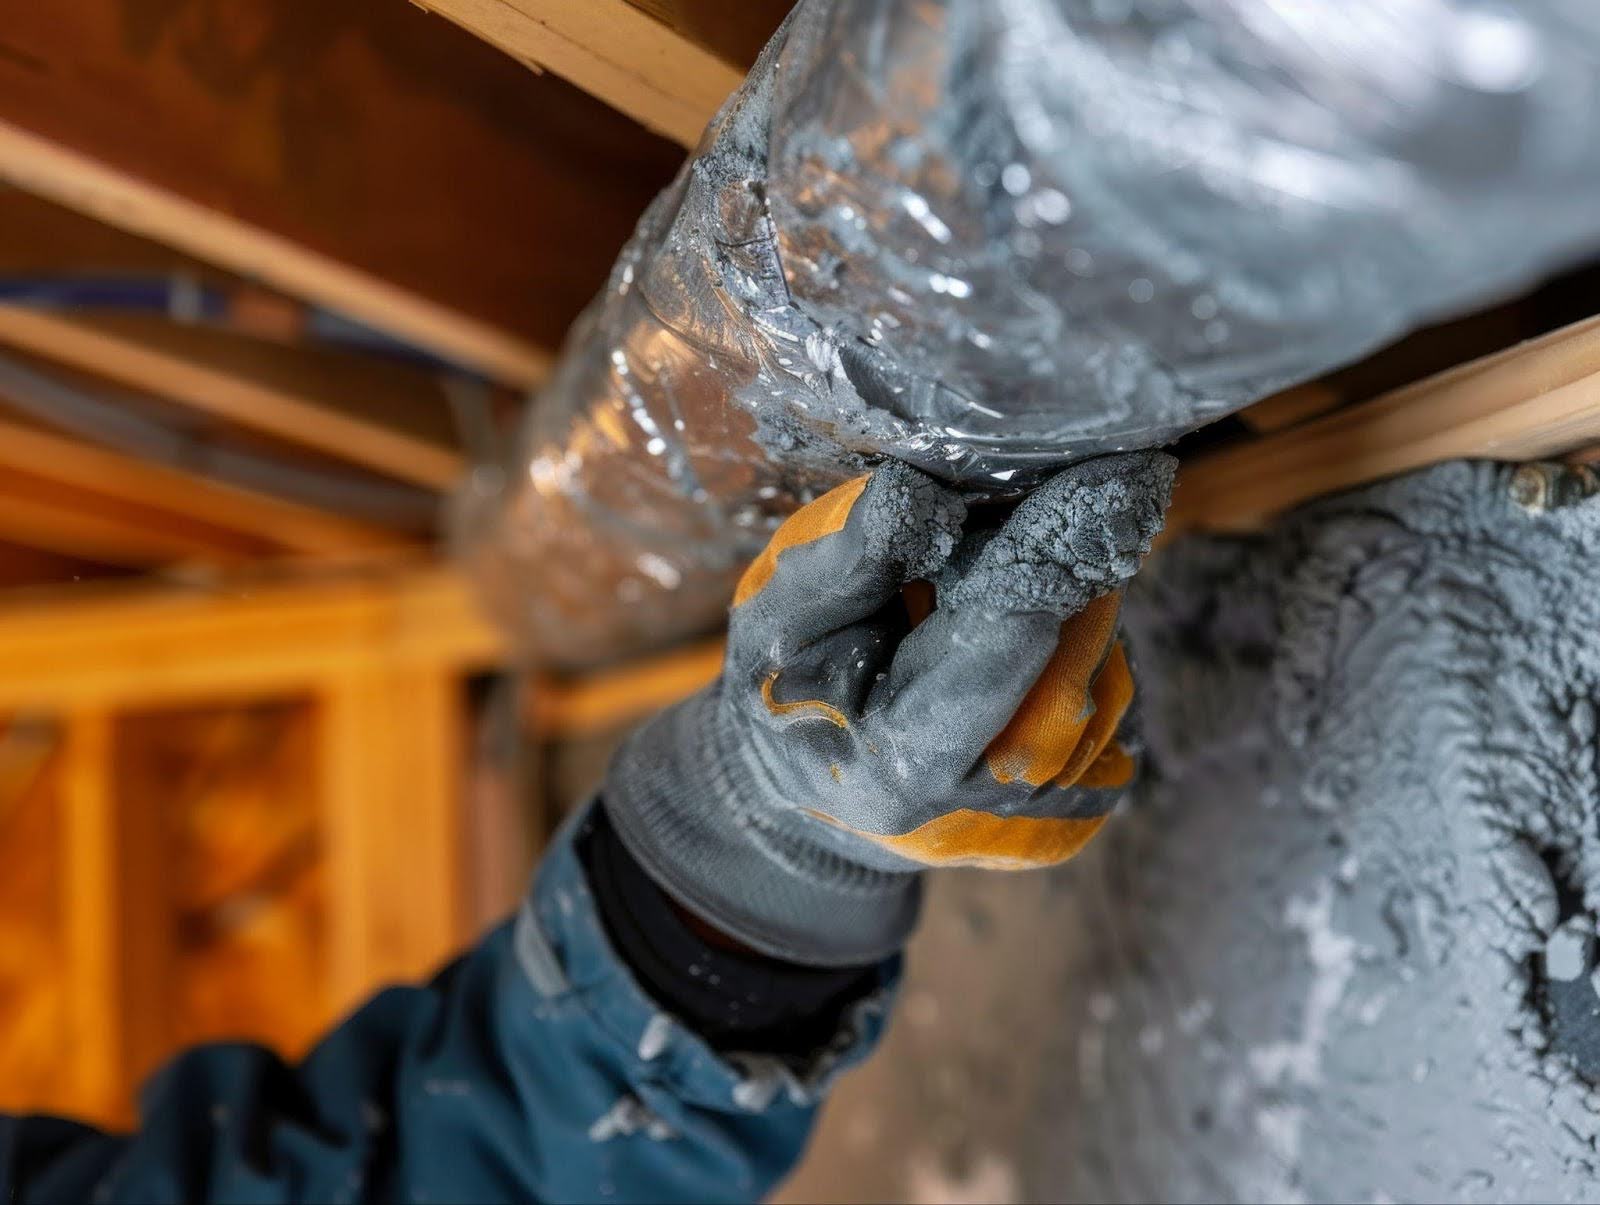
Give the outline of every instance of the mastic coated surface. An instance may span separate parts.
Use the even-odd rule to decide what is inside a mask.
[[[1317,504],[1254,539],[1183,539],[1153,560],[1127,599],[1153,777],[1078,860],[1045,876],[948,875],[935,881],[885,1058],[843,1086],[791,1198],[1116,1200],[1592,1201],[1600,1107],[1600,1019],[1591,942],[1550,941],[1570,929],[1592,933],[1600,902],[1600,767],[1595,718],[1600,699],[1600,499],[1565,490],[1566,504],[1535,514],[1511,502],[1509,467],[1456,463]]]

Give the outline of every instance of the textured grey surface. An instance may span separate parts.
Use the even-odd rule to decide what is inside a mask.
[[[1108,454],[1066,469],[1021,502],[1003,526],[951,566],[950,581],[938,580],[940,609],[972,609],[988,613],[1027,612],[1063,618],[1081,611],[1091,600],[1123,585],[1138,569],[1161,527],[1172,490],[1177,462],[1163,453]]]
[[[804,0],[674,182],[649,208],[602,295],[577,325],[507,467],[475,473],[464,496],[464,543],[493,603],[522,643],[556,661],[613,656],[715,623],[735,572],[782,514],[878,455],[903,459],[977,494],[1005,493],[1084,456],[1157,445],[1279,388],[1343,364],[1416,325],[1520,285],[1585,251],[1600,233],[1600,10],[1586,0],[1318,0]]]
[[[1456,463],[1317,504],[1256,539],[1184,539],[1156,559],[1129,596],[1154,774],[1140,797],[1079,860],[1044,877],[945,876],[934,882],[903,1005],[882,1060],[845,1084],[789,1199],[1282,1200],[1593,1200],[1600,1192],[1595,1150],[1600,1124],[1600,1005],[1590,973],[1552,981],[1544,964],[1548,940],[1560,925],[1593,927],[1600,904],[1600,590],[1600,504],[1575,477],[1549,493],[1563,504],[1535,514],[1510,502],[1510,468]],[[1558,956],[1592,968],[1592,942]]]

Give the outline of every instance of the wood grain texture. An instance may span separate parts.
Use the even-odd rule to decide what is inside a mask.
[[[451,438],[447,400],[440,388],[418,374],[379,362],[365,366],[349,356],[274,345],[221,332],[182,327],[157,319],[71,316],[0,302],[0,343],[165,399],[306,448],[438,491],[453,487],[465,465]]]
[[[158,465],[0,418],[0,499],[0,537],[117,564],[158,564],[194,560],[228,565],[249,558],[290,552],[317,556],[404,549],[408,541],[381,528]],[[54,534],[45,525],[45,507],[61,519]],[[21,526],[37,510],[32,537]],[[81,529],[70,528],[74,514],[82,519]]]
[[[692,148],[724,100],[738,87],[765,41],[778,26],[789,6],[779,0],[649,0],[425,0],[425,5],[522,61],[558,74],[652,130]]]
[[[600,285],[639,212],[676,167],[680,153],[554,76],[535,76],[470,36],[394,0],[284,5],[268,0],[82,0],[73,4],[28,6],[11,15],[0,35],[0,177],[73,208],[336,309],[511,381],[536,383],[567,324]]]
[[[64,710],[89,706],[214,701],[310,691],[341,672],[375,666],[448,665],[462,673],[494,666],[507,656],[498,632],[485,620],[465,583],[450,569],[422,564],[364,573],[281,581],[238,579],[211,589],[142,584],[67,587],[0,604],[0,709]]]
[[[524,723],[542,740],[569,739],[601,733],[633,722],[684,698],[714,680],[722,667],[724,640],[716,638],[647,657],[617,667],[568,678],[541,676],[528,680],[523,703]]]
[[[744,73],[621,0],[428,0],[427,6],[523,62],[553,71],[650,129],[692,148],[721,103],[742,81]]]
[[[320,693],[321,842],[327,853],[327,993],[332,1008],[341,1012],[383,983],[417,980],[435,970],[467,936],[462,831],[462,704],[458,677],[447,667],[374,665],[352,669],[331,680]]]
[[[1164,539],[1189,529],[1243,529],[1256,526],[1275,514],[1316,497],[1452,458],[1487,458],[1512,461],[1556,457],[1600,442],[1600,318],[1593,318],[1294,427],[1196,457],[1182,465]]]

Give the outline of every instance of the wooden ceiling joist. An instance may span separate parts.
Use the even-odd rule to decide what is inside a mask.
[[[420,6],[439,13],[521,61],[562,76],[642,124],[691,149],[724,100],[741,84],[755,52],[725,51],[732,59],[697,42],[682,26],[683,15],[671,4],[635,4],[625,0],[419,0]],[[748,17],[768,18],[763,37],[775,29],[783,11],[777,4],[744,4]],[[730,4],[708,6],[728,10]]]
[[[239,581],[216,592],[147,584],[85,587],[28,600],[0,603],[0,711],[44,711],[289,695],[322,683],[336,673],[366,669],[400,669],[412,664],[449,665],[464,673],[493,666],[505,655],[501,639],[479,611],[465,583],[449,569],[424,565],[298,581]]]
[[[1600,443],[1600,317],[1595,317],[1355,405],[1196,457],[1182,465],[1164,537],[1192,529],[1247,529],[1314,498],[1450,459],[1477,458],[1517,461],[1557,457]]]
[[[1343,400],[1336,389],[1321,381],[1314,381],[1282,391],[1251,405],[1239,412],[1239,417],[1248,428],[1259,433],[1267,433],[1293,426],[1338,407]]]
[[[30,427],[0,420],[0,539],[121,565],[161,565],[193,560],[229,565],[250,557],[290,554],[338,556],[406,548],[404,538],[376,527],[319,510],[224,485]]]
[[[536,384],[569,322],[596,291],[640,212],[676,168],[682,152],[553,75],[536,76],[481,41],[396,0],[348,0],[331,6],[247,0],[221,7],[193,0],[153,5],[139,0],[80,0],[18,9],[0,33],[0,180],[334,310],[511,384]]]
[[[114,320],[70,316],[0,303],[0,344],[36,355],[352,463],[437,491],[452,489],[465,466],[460,452],[445,441],[439,428],[448,417],[444,395],[437,389],[421,394],[403,373],[374,374],[369,382],[320,370],[317,359],[295,349],[252,345],[254,341],[221,333],[177,328],[160,321]],[[384,396],[360,396],[379,388]]]
[[[236,565],[265,553],[261,542],[166,511],[134,506],[102,495],[76,490],[31,473],[0,469],[0,540],[49,553],[79,557],[119,567],[145,569],[181,563]]]
[[[6,541],[0,536],[0,590],[15,588],[98,580],[126,576],[118,567],[102,562]]]
[[[16,125],[0,121],[0,178],[31,192],[238,273],[261,280],[307,301],[346,313],[386,331],[510,382],[536,384],[548,373],[549,355],[542,347],[478,321],[326,255],[188,199],[41,138]]]
[[[532,683],[524,698],[524,717],[531,730],[546,740],[578,738],[614,730],[676,702],[713,681],[721,670],[725,641],[715,638],[677,648],[625,665],[568,678],[544,677]]]

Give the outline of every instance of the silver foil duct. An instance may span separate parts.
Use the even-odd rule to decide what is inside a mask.
[[[675,180],[647,211],[603,293],[573,328],[552,380],[532,403],[512,462],[476,473],[460,508],[463,551],[498,613],[533,654],[561,664],[605,660],[715,624],[739,567],[798,502],[881,456],[900,457],[983,495],[1017,491],[1053,467],[1109,449],[1157,445],[1278,389],[1347,362],[1416,325],[1518,285],[1593,245],[1600,221],[1600,6],[1585,0],[1518,5],[1448,0],[803,0]]]

